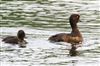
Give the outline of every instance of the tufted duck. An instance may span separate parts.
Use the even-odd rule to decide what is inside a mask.
[[[77,26],[78,20],[79,22],[80,15],[78,14],[72,14],[69,19],[69,20],[72,30],[70,34],[62,33],[54,35],[49,38],[50,41],[55,42],[66,42],[72,44],[71,47],[72,45],[71,51],[70,49],[70,54],[71,56],[75,56],[77,54],[76,50],[76,46],[74,45],[77,45],[81,43],[82,43],[83,39],[81,34]]]

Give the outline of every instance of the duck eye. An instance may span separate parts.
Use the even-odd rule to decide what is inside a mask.
[[[75,17],[78,18],[78,16]]]

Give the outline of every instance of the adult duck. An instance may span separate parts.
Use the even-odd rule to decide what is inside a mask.
[[[52,42],[65,42],[70,43],[72,47],[70,51],[70,55],[73,56],[77,55],[76,50],[77,47],[75,46],[81,44],[83,40],[82,36],[78,28],[77,24],[80,18],[80,15],[78,14],[72,14],[69,19],[70,24],[72,29],[71,33],[68,34],[64,33],[57,34],[50,37],[49,40]]]

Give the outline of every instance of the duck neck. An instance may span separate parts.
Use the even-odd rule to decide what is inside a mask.
[[[80,33],[78,28],[72,28],[72,33],[77,34],[79,34]]]
[[[70,21],[70,23],[72,30],[75,29],[79,28],[77,26],[77,22]]]
[[[72,33],[79,33],[78,26],[77,28],[77,23],[75,22],[70,21],[70,24],[72,29]]]

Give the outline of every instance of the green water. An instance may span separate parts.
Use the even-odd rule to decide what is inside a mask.
[[[52,0],[46,1],[48,0],[42,1],[37,0],[33,1],[0,1],[0,44],[1,42],[0,49],[0,58],[1,66],[100,66],[100,23],[100,9],[99,0],[64,0]],[[69,33],[71,30],[69,23],[69,16],[74,13],[76,13],[80,14],[80,18],[81,22],[78,23],[78,26],[83,36],[84,40],[82,47],[81,47],[77,49],[80,53],[81,54],[75,57],[70,57],[69,55],[69,51],[68,51],[70,47],[69,44],[67,47],[65,43],[58,44],[54,43],[50,43],[48,40],[48,38],[52,35],[59,33]],[[27,46],[27,48],[23,49],[22,48],[18,48],[18,46],[13,46],[2,42],[2,38],[9,35],[16,35],[17,31],[21,29],[24,30],[26,34],[26,39],[28,43]]]

